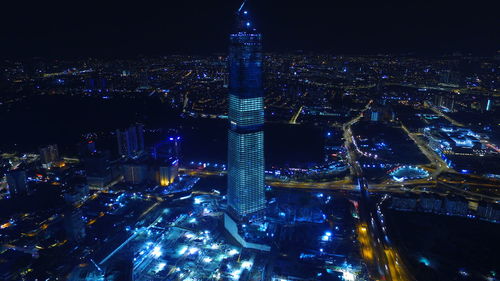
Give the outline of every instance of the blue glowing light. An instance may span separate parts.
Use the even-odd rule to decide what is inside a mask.
[[[244,14],[247,15],[248,13],[248,11],[244,11]]]
[[[247,22],[246,25],[248,27],[252,24],[249,22]]]
[[[430,262],[427,258],[423,257],[422,256],[419,260],[419,262],[424,264],[426,266],[430,266]]]

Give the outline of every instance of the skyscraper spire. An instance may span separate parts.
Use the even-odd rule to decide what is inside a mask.
[[[248,11],[244,9],[245,5],[247,2],[247,0],[245,0],[240,7],[236,13],[236,17],[235,32],[251,32],[255,31],[255,28],[254,28],[249,15]]]
[[[239,9],[238,8],[238,13],[241,13],[247,1],[248,0],[244,0]]]

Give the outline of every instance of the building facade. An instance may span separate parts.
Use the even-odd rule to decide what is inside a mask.
[[[136,124],[124,130],[116,130],[117,141],[118,149],[118,153],[120,156],[133,158],[141,154],[144,150],[144,135],[143,137],[144,126],[141,124]]]
[[[12,170],[6,173],[7,183],[8,188],[10,196],[13,197],[24,195],[28,193],[28,186],[26,172],[23,170]]]
[[[264,149],[264,134],[263,130],[264,120],[264,95],[262,81],[262,36],[253,28],[246,11],[239,10],[235,30],[230,36],[229,63],[229,110],[228,115],[229,119],[228,142],[228,192],[227,197],[230,212],[240,219],[259,212],[265,208]]]
[[[46,146],[39,148],[40,158],[41,163],[43,168],[50,168],[53,164],[55,162],[59,161],[59,155],[58,146],[55,144]]]

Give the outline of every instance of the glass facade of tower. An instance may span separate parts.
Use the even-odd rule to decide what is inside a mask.
[[[264,150],[263,146],[264,138],[263,128],[264,120],[264,106],[262,80],[262,64],[261,35],[250,27],[250,22],[240,18],[239,25],[236,32],[230,35],[229,66],[230,77],[229,82],[229,118],[230,126],[228,134],[228,204],[232,212],[240,218],[244,218],[265,208]]]

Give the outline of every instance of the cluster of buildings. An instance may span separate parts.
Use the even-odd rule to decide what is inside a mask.
[[[176,279],[189,280],[212,279],[236,280],[257,278],[270,271],[270,280],[306,280],[326,278],[323,274],[351,280],[355,276],[339,262],[356,258],[345,243],[353,237],[354,230],[340,223],[330,195],[317,194],[321,203],[314,207],[305,203],[276,204],[267,200],[265,190],[264,120],[292,124],[306,124],[325,129],[324,164],[310,169],[274,169],[272,176],[288,179],[339,179],[348,175],[348,150],[342,138],[351,140],[360,164],[369,180],[386,178],[388,173],[397,181],[428,178],[429,172],[417,166],[428,163],[412,134],[425,139],[429,145],[447,164],[463,173],[471,172],[458,157],[498,160],[499,150],[485,135],[461,126],[443,126],[443,117],[429,109],[451,113],[494,113],[499,105],[495,59],[463,56],[420,59],[409,56],[341,56],[298,53],[288,54],[264,54],[262,48],[262,35],[255,29],[244,4],[237,13],[236,24],[230,36],[229,54],[203,57],[175,56],[106,62],[93,59],[49,64],[34,62],[28,65],[7,61],[1,71],[0,88],[26,90],[0,97],[0,108],[39,95],[65,95],[102,98],[155,98],[176,111],[183,117],[228,119],[228,163],[209,167],[217,171],[227,171],[227,196],[197,197],[187,194],[172,199],[169,195],[188,190],[199,180],[179,175],[181,137],[174,131],[150,145],[146,142],[142,123],[113,131],[115,149],[109,150],[98,146],[95,139],[89,138],[78,145],[78,159],[61,158],[57,144],[40,147],[37,157],[25,156],[0,163],[8,196],[17,202],[46,187],[59,187],[61,204],[35,214],[15,215],[7,222],[0,222],[0,229],[7,232],[0,240],[25,246],[6,246],[37,258],[39,250],[53,249],[59,253],[76,255],[60,270],[71,280],[153,280]],[[500,221],[498,204],[470,202],[459,196],[421,195],[392,196],[389,208],[400,211],[413,211]],[[294,243],[301,246],[298,256],[294,247],[280,247],[282,251],[297,255],[299,260],[293,263],[287,254],[277,257],[272,269],[266,269],[264,262],[275,248]],[[36,264],[29,262],[14,275],[0,265],[0,280],[28,276]],[[309,268],[317,270],[315,278],[292,267],[303,262]],[[343,126],[356,118],[361,122],[353,126]],[[239,246],[232,246],[224,241],[235,240]],[[192,202],[192,206],[184,207],[185,202]],[[457,64],[465,64],[461,71]]]
[[[423,131],[424,135],[430,147],[451,167],[462,173],[489,174],[496,174],[498,170],[498,160],[500,160],[500,155],[498,147],[490,138],[488,134],[482,133],[477,133],[470,129],[456,126],[432,126],[426,127]]]
[[[123,130],[115,130],[118,157],[113,157],[114,154],[109,151],[98,151],[92,148],[83,153],[82,157],[86,172],[87,181],[91,187],[100,188],[104,188],[116,179],[121,177],[125,183],[133,185],[168,186],[173,183],[178,174],[180,146],[180,137],[173,134],[150,147],[147,147],[144,142],[144,129],[142,124],[135,124]]]
[[[500,209],[497,204],[485,202],[475,202],[469,201],[462,197],[451,195],[443,198],[443,197],[436,195],[423,193],[419,196],[414,195],[392,196],[389,208],[399,211],[412,211],[430,213],[452,216],[458,216],[481,219],[496,222],[500,222]]]
[[[424,129],[424,134],[429,140],[429,145],[434,149],[440,151],[445,154],[457,154],[468,155],[483,156],[490,153],[495,153],[497,152],[486,144],[489,144],[485,141],[485,136],[481,136],[469,129],[456,127],[441,127],[437,128],[428,128]]]

